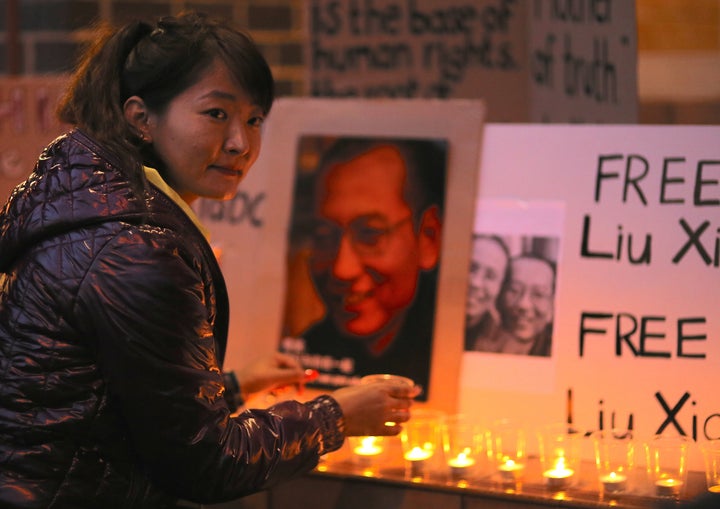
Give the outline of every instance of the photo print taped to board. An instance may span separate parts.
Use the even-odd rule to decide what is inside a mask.
[[[551,355],[554,315],[557,268],[557,253],[559,242],[557,237],[527,235],[505,235],[488,232],[476,232],[473,236],[469,272],[466,305],[465,350],[504,354],[525,355],[547,357]]]

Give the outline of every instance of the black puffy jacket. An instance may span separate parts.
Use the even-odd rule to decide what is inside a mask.
[[[323,396],[307,403],[285,402],[263,411],[246,411],[233,418],[223,395],[222,359],[227,336],[228,304],[223,279],[211,248],[191,219],[174,201],[151,185],[144,205],[132,192],[114,157],[77,129],[55,140],[42,154],[32,175],[13,192],[0,217],[0,508],[114,508],[167,507],[177,498],[208,503],[224,501],[253,492],[314,468],[320,455],[342,445],[342,416],[335,400]]]

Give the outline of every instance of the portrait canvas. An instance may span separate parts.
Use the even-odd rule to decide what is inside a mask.
[[[304,366],[318,370],[320,376],[308,385],[320,388],[335,388],[357,383],[364,374],[390,373],[410,378],[425,389],[429,385],[437,298],[438,272],[442,247],[448,148],[447,140],[431,138],[302,135],[297,141],[296,168],[288,233],[286,297],[279,350],[300,357]]]

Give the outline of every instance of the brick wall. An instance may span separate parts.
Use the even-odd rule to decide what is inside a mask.
[[[720,0],[636,0],[638,28],[638,79],[640,103],[640,123],[694,124],[720,124]]]
[[[264,52],[277,79],[278,95],[305,96],[303,57],[305,0],[0,0],[0,76],[12,72],[13,66],[20,74],[36,74],[68,71],[71,67],[80,45],[89,38],[89,32],[85,28],[91,21],[99,19],[120,24],[132,18],[150,19],[165,14],[176,13],[184,8],[195,8],[233,20],[239,26],[247,27]],[[638,24],[640,123],[685,123],[720,124],[720,80],[715,73],[720,73],[720,0],[636,0]]]
[[[651,51],[704,51],[716,53],[720,52],[720,1],[716,0],[636,0],[636,8],[638,23],[638,48],[640,52]]]
[[[16,71],[22,74],[36,74],[65,72],[70,70],[82,45],[90,36],[87,26],[97,20],[104,20],[118,25],[133,19],[153,19],[162,15],[174,14],[185,8],[195,8],[213,15],[231,19],[239,26],[247,27],[262,49],[272,67],[278,82],[278,95],[303,95],[303,66],[302,57],[304,0],[197,0],[191,1],[169,0],[0,0],[0,76],[12,72],[8,48],[15,47]],[[10,9],[14,9],[16,24],[11,21]]]

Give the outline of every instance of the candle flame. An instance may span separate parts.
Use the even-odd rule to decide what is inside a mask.
[[[425,460],[432,456],[432,452],[424,449],[418,446],[415,446],[409,451],[405,454],[405,458],[410,461]]]
[[[464,450],[455,457],[449,460],[448,463],[451,467],[469,467],[475,464],[475,460],[468,455]]]
[[[553,468],[545,472],[545,477],[552,478],[566,478],[572,476],[575,471],[567,467],[565,457],[559,457],[555,459]]]
[[[360,445],[355,448],[354,452],[359,455],[364,456],[378,455],[382,452],[382,448],[375,442],[379,441],[378,437],[372,436],[361,437]]]

